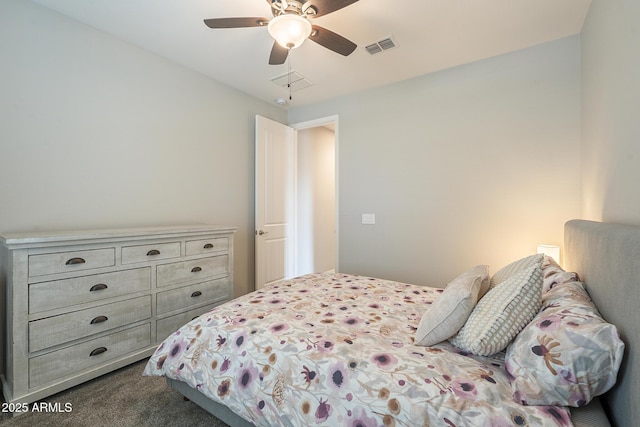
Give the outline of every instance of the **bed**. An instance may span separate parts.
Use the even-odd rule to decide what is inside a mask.
[[[638,401],[638,374],[632,371],[639,319],[637,314],[640,247],[640,229],[576,220],[565,224],[566,271],[541,254],[524,257],[490,275],[484,266],[476,266],[451,281],[444,290],[348,274],[312,274],[272,285],[215,308],[185,325],[164,341],[147,363],[144,374],[165,376],[169,385],[231,426],[261,426],[344,425],[348,426],[481,425],[608,426],[598,395],[604,394],[604,406],[614,427],[632,425],[638,414],[631,402]],[[498,303],[507,317],[492,318],[490,307]],[[583,288],[587,287],[603,318]],[[531,292],[532,283],[539,283],[538,292]]]

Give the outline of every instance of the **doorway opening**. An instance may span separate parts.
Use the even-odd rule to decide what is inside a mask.
[[[300,275],[317,272],[338,271],[337,235],[338,237],[337,207],[337,117],[326,118],[292,125],[296,132],[296,252],[295,275]]]
[[[339,231],[337,216],[338,208],[338,134],[337,117],[322,119],[290,126],[256,115],[256,142],[255,269],[255,288],[260,289],[270,283],[313,272],[339,271],[338,241]]]

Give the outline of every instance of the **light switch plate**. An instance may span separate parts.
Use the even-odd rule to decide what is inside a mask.
[[[371,213],[363,213],[362,216],[362,224],[371,225],[376,223],[375,214]]]

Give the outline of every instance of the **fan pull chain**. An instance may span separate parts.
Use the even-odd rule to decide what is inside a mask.
[[[291,57],[292,49],[289,49],[289,54],[287,55],[288,71],[288,82],[287,86],[289,90],[289,99],[291,102],[292,98],[291,78]]]

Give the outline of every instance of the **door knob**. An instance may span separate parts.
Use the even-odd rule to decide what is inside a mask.
[[[262,230],[260,230],[256,233],[259,235],[264,235],[269,233]]]

